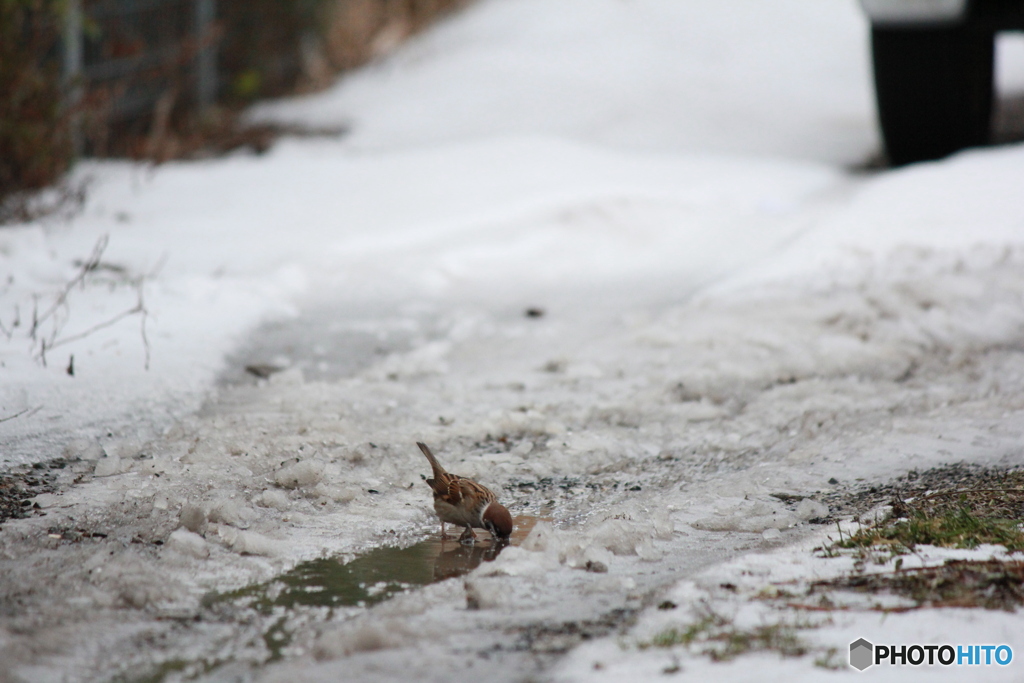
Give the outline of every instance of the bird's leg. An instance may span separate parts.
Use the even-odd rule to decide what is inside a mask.
[[[471,544],[475,542],[475,535],[471,526],[467,526],[465,530],[459,539],[460,543],[467,544]]]
[[[445,533],[445,522],[441,520],[441,541],[446,540],[450,537]]]

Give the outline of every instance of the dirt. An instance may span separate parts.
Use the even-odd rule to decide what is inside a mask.
[[[921,497],[928,496],[935,502],[928,509],[936,508],[938,503],[978,505],[984,504],[994,516],[1024,518],[1024,469],[983,467],[979,465],[956,463],[922,471],[912,470],[887,484],[860,484],[848,489],[809,496],[829,505],[830,517],[821,521],[833,522],[847,517],[855,519],[880,505],[894,504],[898,509],[909,501],[919,508],[922,504]],[[992,496],[993,492],[1007,492],[999,500],[997,509],[991,506],[998,500]]]
[[[28,466],[23,466],[0,474],[0,525],[9,520],[44,514],[40,505],[32,499],[41,494],[54,492],[58,490],[62,473],[68,470],[69,461],[62,459],[47,461]]]
[[[946,607],[1000,609],[1012,612],[1024,603],[1024,561],[1007,561],[993,559],[980,561],[959,560],[949,561],[940,566],[899,570],[891,573],[855,575],[813,583],[809,595],[827,593],[835,589],[872,593],[889,593],[912,599],[916,603],[914,607],[887,608],[886,611]]]
[[[953,514],[968,514],[981,520],[998,522],[1017,527],[1024,518],[1024,469],[991,467],[958,463],[921,471],[913,470],[888,484],[863,486],[850,491],[821,496],[829,504],[832,518],[854,518],[883,504],[891,505],[891,515],[859,532],[867,537],[881,539],[884,531],[894,525],[905,524],[908,517],[918,520],[934,520]],[[828,593],[837,590],[849,590],[863,593],[896,595],[914,600],[914,606],[876,607],[884,611],[904,611],[923,608],[954,607],[1014,610],[1024,604],[1024,559],[992,559],[982,560],[950,560],[939,566],[902,569],[902,560],[897,560],[894,572],[866,573],[860,571],[834,579],[812,583],[807,596],[820,595],[829,609]],[[974,547],[974,543],[961,543],[957,547]]]
[[[510,649],[517,650],[525,650],[540,654],[564,654],[583,641],[605,636],[613,632],[622,633],[635,622],[639,610],[631,608],[617,608],[606,613],[595,619],[567,621],[559,624],[541,623],[528,625],[509,632],[516,638]]]

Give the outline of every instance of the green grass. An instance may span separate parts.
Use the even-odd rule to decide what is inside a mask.
[[[984,544],[1002,545],[1012,552],[1024,551],[1024,535],[1017,520],[978,515],[963,505],[945,510],[934,516],[920,510],[910,510],[906,519],[888,519],[877,525],[862,528],[851,535],[840,538],[835,547],[847,549],[882,547],[894,554],[902,554],[913,551],[917,545],[972,549]]]
[[[684,629],[672,627],[657,634],[649,641],[638,644],[641,649],[701,646],[700,653],[716,661],[727,661],[751,652],[775,651],[786,657],[796,657],[806,655],[809,649],[797,635],[797,626],[781,623],[761,625],[748,629],[737,628],[728,620],[718,614],[710,613]]]
[[[698,639],[717,628],[723,626],[727,623],[722,617],[712,614],[704,615],[699,621],[682,630],[672,627],[655,635],[651,641],[639,644],[642,650],[651,647],[667,648],[679,645],[689,646]]]
[[[935,490],[922,481],[917,489],[896,493],[892,499],[892,514],[876,523],[864,526],[849,535],[839,531],[839,540],[817,549],[829,558],[853,550],[862,561],[872,559],[882,565],[896,556],[912,552],[919,546],[971,549],[987,544],[1005,547],[1011,553],[1024,552],[1024,530],[1020,527],[1024,514],[1024,472],[953,468],[948,487]],[[947,561],[942,566],[902,569],[902,558],[897,558],[892,573],[864,573],[859,570],[853,575],[814,584],[810,593],[839,589],[848,589],[870,593],[890,593],[911,599],[916,605],[910,609],[925,607],[974,607],[1013,610],[1024,604],[1024,561],[989,559]]]
[[[814,664],[816,667],[836,671],[845,669],[846,663],[839,654],[839,649],[834,647],[830,647],[821,655],[814,659]]]

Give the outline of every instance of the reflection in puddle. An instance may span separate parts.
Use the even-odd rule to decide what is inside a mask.
[[[208,594],[202,602],[207,618],[213,621],[227,620],[236,624],[243,619],[238,612],[252,611],[261,616],[256,619],[263,645],[258,656],[248,660],[255,665],[281,660],[292,642],[296,625],[305,618],[330,619],[335,608],[367,607],[382,602],[403,591],[466,574],[484,562],[494,560],[507,545],[494,545],[487,534],[480,533],[478,543],[472,546],[463,546],[453,539],[442,542],[437,535],[406,548],[381,547],[370,551],[346,563],[338,559],[320,559],[304,562],[269,581],[229,592]],[[241,656],[237,654],[208,659],[166,661],[144,676],[126,679],[134,682],[159,683],[170,677],[185,680],[210,674],[229,662],[238,661]],[[534,516],[522,515],[514,518],[515,529],[510,540],[511,546],[520,544],[540,519]]]
[[[345,606],[371,606],[411,587],[425,585],[466,574],[484,562],[494,560],[505,546],[495,544],[482,533],[474,546],[464,546],[454,540],[443,541],[435,537],[405,548],[380,547],[344,564],[337,559],[320,559],[304,562],[272,580],[227,593],[210,595],[204,602],[208,605],[226,602],[241,603],[264,614],[270,614],[275,607],[288,609],[298,606],[338,607]],[[536,517],[524,515],[515,518],[515,530],[510,540],[512,545],[518,545],[538,521]]]

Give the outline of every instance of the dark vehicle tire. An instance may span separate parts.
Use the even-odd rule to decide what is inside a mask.
[[[891,164],[896,165],[941,158],[966,147],[982,145],[988,143],[992,113],[994,44],[994,33],[957,24],[949,27],[876,26],[872,28],[872,48],[877,108],[887,153]]]

